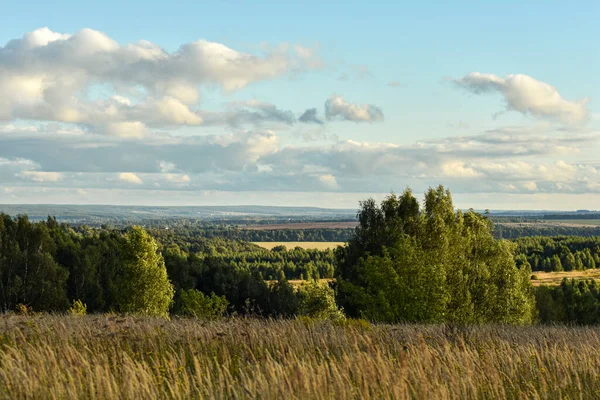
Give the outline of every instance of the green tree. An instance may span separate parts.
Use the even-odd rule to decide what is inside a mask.
[[[183,290],[180,292],[177,310],[177,314],[192,317],[206,319],[214,319],[222,317],[225,313],[229,304],[229,303],[224,296],[217,296],[214,292],[209,295],[205,295],[200,291],[193,289]]]
[[[336,251],[336,281],[338,285],[338,301],[350,316],[386,322],[434,322],[483,323],[487,322],[521,324],[532,322],[535,314],[533,291],[529,280],[530,268],[528,263],[521,263],[520,268],[516,266],[514,258],[515,245],[508,242],[495,240],[492,235],[493,226],[488,217],[471,211],[464,213],[454,210],[450,192],[441,186],[426,192],[423,210],[408,188],[400,197],[392,193],[378,206],[372,199],[362,202],[358,214],[359,224],[347,245]]]
[[[118,304],[121,312],[158,316],[168,316],[168,310],[173,301],[174,289],[168,278],[167,273],[162,255],[157,250],[157,245],[153,238],[142,228],[135,227],[127,234],[122,251],[123,263],[120,279],[118,283]]]
[[[337,307],[335,300],[335,295],[333,289],[329,287],[329,285],[314,281],[300,286],[298,295],[300,300],[299,314],[305,316],[318,319],[335,320],[345,319],[344,313]]]

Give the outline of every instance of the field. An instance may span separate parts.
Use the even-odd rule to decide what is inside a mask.
[[[3,315],[0,322],[0,399],[37,398],[126,399],[149,398],[184,399],[194,398],[309,399],[427,398],[444,399],[467,398],[597,398],[600,393],[600,332],[597,328],[492,326],[455,328],[439,325],[389,325],[371,326],[366,323],[350,322],[336,324],[306,320],[281,321],[250,319],[235,319],[212,322],[179,319],[171,321],[117,316],[91,316],[83,317],[52,315],[23,316]]]
[[[292,229],[296,230],[313,229],[341,229],[354,228],[357,226],[358,222],[331,221],[333,222],[311,222],[297,223],[273,224],[250,225],[244,226],[239,226],[240,229],[247,230],[271,230]]]
[[[562,220],[546,220],[547,223],[556,223],[557,225],[568,226],[600,226],[600,219],[566,219]]]
[[[534,286],[549,285],[559,285],[564,278],[590,279],[600,280],[600,269],[587,269],[589,270],[577,271],[547,272],[534,271],[532,275],[535,275],[536,279],[532,279],[531,281]]]
[[[346,243],[342,242],[252,242],[255,244],[266,249],[270,250],[275,247],[283,245],[288,249],[292,249],[296,247],[300,247],[304,249],[316,249],[321,250],[330,249],[334,249],[338,246],[342,246]]]

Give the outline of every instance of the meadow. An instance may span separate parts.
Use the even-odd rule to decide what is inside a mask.
[[[276,247],[281,246],[285,246],[289,250],[299,247],[305,249],[315,249],[320,250],[335,249],[336,247],[345,245],[345,242],[253,242],[253,244],[257,245],[263,248],[270,250]]]
[[[226,398],[280,399],[333,398],[343,399],[376,398],[440,398],[597,398],[600,393],[600,331],[595,328],[547,326],[515,327],[506,326],[456,327],[440,325],[371,325],[363,321],[323,322],[308,319],[274,320],[233,318],[219,321],[202,321],[190,319],[169,320],[111,315],[75,316],[39,314],[28,316],[5,314],[0,317],[0,398],[12,399],[39,398],[125,399],[144,398],[188,399],[193,398],[221,399]]]
[[[586,270],[566,271],[557,272],[553,272],[533,271],[531,283],[535,286],[548,285],[555,286],[560,284],[564,278],[573,279],[589,279],[600,280],[600,269],[590,269]]]
[[[600,226],[600,219],[561,219],[559,220],[545,221],[549,223],[554,223],[558,225],[575,226]]]

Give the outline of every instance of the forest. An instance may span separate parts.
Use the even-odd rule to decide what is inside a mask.
[[[180,227],[174,229],[129,227],[123,228],[72,226],[50,217],[45,221],[33,222],[24,215],[13,217],[0,213],[0,309],[11,312],[22,307],[36,311],[68,311],[78,303],[91,313],[126,312],[130,306],[150,314],[255,315],[278,317],[325,314],[338,315],[342,311],[347,317],[386,322],[449,322],[472,323],[496,322],[518,324],[536,322],[595,323],[600,320],[600,297],[594,280],[566,280],[557,287],[533,287],[530,282],[532,271],[566,271],[596,268],[600,261],[600,237],[524,237],[510,241],[494,239],[492,221],[484,214],[454,211],[450,192],[440,187],[427,192],[422,207],[408,190],[400,196],[391,195],[379,205],[370,200],[361,203],[358,215],[359,225],[349,234],[346,246],[333,250],[324,250],[277,247],[267,250],[235,237]],[[168,298],[157,313],[132,303],[135,299],[126,296],[148,287]],[[292,285],[290,279],[307,282],[299,288]],[[319,279],[328,279],[329,284],[317,283]],[[232,230],[231,232],[266,232]]]

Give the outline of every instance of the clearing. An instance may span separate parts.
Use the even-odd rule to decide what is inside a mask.
[[[531,281],[534,286],[549,285],[560,285],[561,281],[565,278],[590,279],[600,280],[600,269],[589,269],[587,270],[566,271],[556,272],[551,272],[535,271],[531,274],[537,276],[537,279],[532,279]]]
[[[296,247],[300,247],[304,249],[315,249],[319,250],[334,249],[339,246],[342,246],[346,243],[342,242],[252,242],[254,244],[269,250],[273,249],[275,247],[283,245],[289,250]]]

